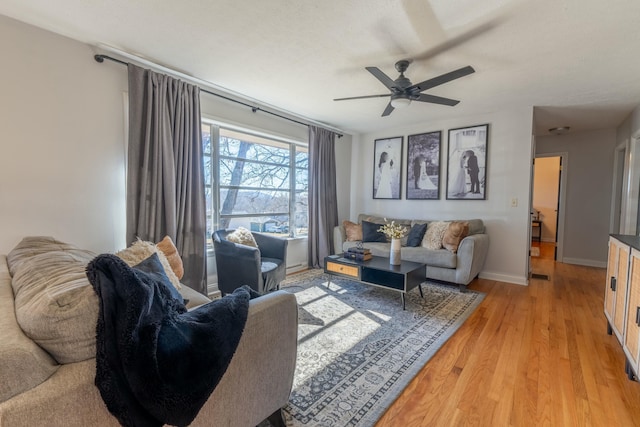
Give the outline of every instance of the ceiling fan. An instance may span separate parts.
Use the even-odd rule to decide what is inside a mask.
[[[394,80],[389,77],[377,67],[366,67],[367,70],[391,91],[387,94],[361,96],[333,99],[336,101],[383,97],[391,97],[390,101],[382,114],[383,117],[389,115],[395,108],[406,107],[413,101],[425,102],[444,105],[453,106],[457,105],[460,101],[422,93],[423,91],[476,72],[471,66],[467,66],[424,81],[413,85],[411,82],[404,74],[411,62],[410,60],[401,60],[395,63],[395,68],[401,74],[398,78]]]

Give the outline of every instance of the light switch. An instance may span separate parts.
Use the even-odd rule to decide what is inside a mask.
[[[512,198],[511,201],[511,207],[517,207],[518,205],[518,199],[516,198]]]

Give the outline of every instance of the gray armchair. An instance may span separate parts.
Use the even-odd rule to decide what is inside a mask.
[[[235,243],[227,240],[226,236],[235,230],[219,230],[212,233],[218,278],[218,287],[222,294],[232,293],[235,289],[243,285],[248,285],[253,289],[261,294],[278,289],[281,281],[286,277],[286,260],[288,240],[260,233],[252,233],[258,248]]]

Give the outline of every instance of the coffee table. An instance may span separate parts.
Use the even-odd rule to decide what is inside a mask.
[[[326,286],[329,286],[332,275],[349,278],[364,283],[399,291],[401,295],[403,310],[405,309],[405,293],[418,286],[421,295],[424,299],[421,284],[426,278],[426,264],[407,261],[402,261],[400,265],[391,265],[388,258],[374,256],[372,259],[365,261],[360,261],[344,258],[340,255],[332,255],[325,257],[324,261],[325,265],[324,272],[329,275],[329,281]]]

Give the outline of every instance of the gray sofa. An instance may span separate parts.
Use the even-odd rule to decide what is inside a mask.
[[[401,256],[402,260],[418,262],[427,264],[426,273],[426,278],[451,283],[458,284],[462,291],[480,273],[484,265],[488,251],[489,243],[489,237],[486,233],[483,221],[479,219],[466,220],[469,224],[469,235],[460,242],[457,253],[452,252],[446,249],[431,250],[423,247],[405,247],[405,239],[401,248]],[[356,242],[352,241],[346,241],[346,232],[342,224],[334,228],[334,250],[336,254],[346,251],[350,247],[355,246]],[[363,245],[371,250],[374,256],[389,257],[390,243],[374,242],[367,242]],[[388,222],[393,221],[409,228],[416,223],[429,223],[431,220],[386,218]],[[357,219],[360,225],[363,220],[384,225],[385,219],[376,215],[360,214]]]
[[[107,409],[94,382],[96,371],[95,356],[67,363],[60,363],[56,357],[26,335],[17,320],[14,294],[21,294],[14,289],[11,282],[20,275],[11,269],[10,256],[0,255],[0,427],[37,426],[119,426],[118,422]],[[237,349],[223,377],[193,422],[192,426],[255,426],[268,417],[273,422],[283,421],[280,410],[289,400],[295,366],[297,339],[297,303],[294,295],[280,291],[250,300],[249,316]],[[183,285],[180,293],[189,300],[188,309],[209,301],[209,299]],[[68,288],[75,292],[87,292],[88,281],[83,284],[79,278]],[[64,333],[66,319],[61,319],[59,329]],[[46,322],[56,323],[56,319],[42,319]],[[70,252],[67,256],[80,256]],[[59,283],[55,286],[66,286]]]

